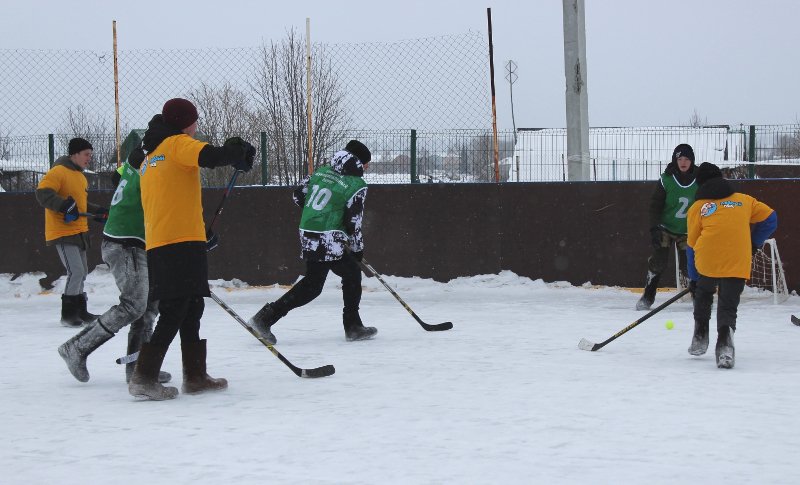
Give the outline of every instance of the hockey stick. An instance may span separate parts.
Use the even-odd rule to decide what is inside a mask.
[[[301,369],[293,365],[268,342],[264,340],[260,337],[243,321],[239,315],[213,293],[211,293],[211,297],[236,320],[246,328],[255,337],[263,344],[298,376],[311,378],[318,377],[325,377],[333,374],[336,371],[332,365],[328,365],[314,369]],[[115,359],[117,364],[126,364],[135,362],[138,359],[139,351]]]
[[[214,293],[210,292],[211,298],[218,304],[231,316],[260,342],[270,350],[275,356],[295,373],[299,377],[314,378],[325,377],[335,374],[335,369],[333,365],[325,365],[317,368],[309,369],[301,369],[294,365],[287,359],[271,344],[256,332],[229,306],[224,302]]]
[[[793,315],[791,315],[791,322],[795,325],[800,326],[800,319]]]
[[[596,344],[584,338],[579,343],[578,348],[582,350],[591,351],[597,351],[609,343],[645,321],[682,297],[692,291],[688,288],[682,290],[674,296],[632,323],[601,343]]]
[[[366,260],[362,259],[359,263],[363,268],[365,268],[382,283],[382,284],[426,331],[445,331],[453,328],[452,322],[446,322],[438,324],[428,324],[421,320],[409,306],[383,279],[380,275]]]
[[[81,212],[77,215],[80,217],[95,218],[99,216],[104,216],[102,221],[95,221],[100,223],[105,224],[105,222],[108,218],[108,213],[103,214],[99,214],[87,212]]]

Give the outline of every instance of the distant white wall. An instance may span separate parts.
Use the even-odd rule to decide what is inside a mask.
[[[657,178],[671,160],[672,153],[677,144],[688,143],[693,147],[697,164],[708,161],[723,166],[739,165],[746,155],[745,150],[746,134],[724,127],[627,127],[623,128],[590,128],[590,180],[651,180]],[[513,160],[510,167],[509,181],[563,181],[568,170],[567,160],[566,129],[558,128],[541,129],[519,129]],[[517,156],[519,161],[519,170],[517,174]]]

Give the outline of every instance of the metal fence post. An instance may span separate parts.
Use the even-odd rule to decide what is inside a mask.
[[[414,129],[411,130],[410,147],[410,169],[411,183],[419,183],[419,178],[417,170],[417,131]]]
[[[53,167],[55,158],[54,145],[54,135],[52,134],[48,134],[48,145],[49,163],[51,168]]]
[[[748,158],[750,163],[748,167],[748,175],[751,179],[755,178],[756,147],[756,136],[755,125],[750,125],[749,130],[749,137]]]
[[[269,178],[268,169],[267,139],[266,132],[261,131],[260,136],[261,163],[261,182],[262,186],[267,184]]]

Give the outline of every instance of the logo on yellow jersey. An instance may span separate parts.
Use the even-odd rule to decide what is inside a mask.
[[[148,166],[156,167],[157,162],[165,160],[165,156],[162,154],[160,155],[156,155],[145,161],[142,165],[140,169],[140,175],[144,175]]]
[[[711,215],[716,212],[716,211],[718,207],[716,203],[714,202],[708,202],[703,204],[700,210],[700,213],[701,217],[706,217]]]

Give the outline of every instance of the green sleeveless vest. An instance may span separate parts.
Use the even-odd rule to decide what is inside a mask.
[[[117,238],[135,238],[145,242],[144,218],[141,200],[140,183],[140,174],[126,162],[117,170],[122,177],[112,198],[108,218],[104,228],[104,234]]]
[[[361,189],[367,186],[361,177],[337,174],[330,166],[323,166],[318,169],[308,182],[308,191],[305,200],[299,229],[314,232],[345,231],[345,227],[343,221],[345,209],[348,201]]]
[[[694,180],[687,186],[682,186],[672,174],[662,174],[661,181],[666,193],[665,203],[661,218],[661,225],[673,234],[683,235],[687,234],[687,213],[689,208],[695,200],[695,194],[697,190],[697,185]]]

